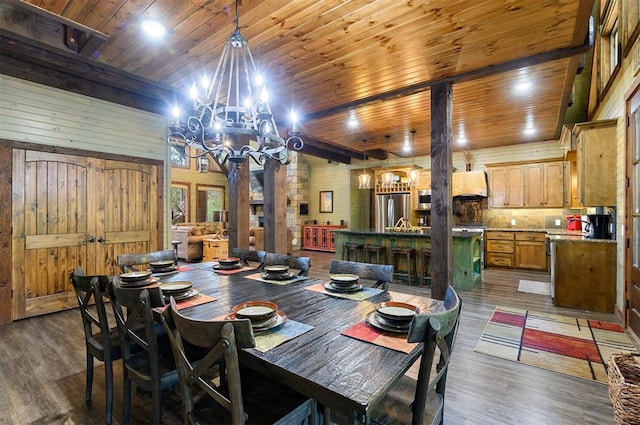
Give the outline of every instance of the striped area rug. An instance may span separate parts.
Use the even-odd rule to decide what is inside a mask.
[[[494,312],[475,348],[477,352],[566,374],[607,384],[606,364],[611,353],[638,351],[619,324],[506,307],[497,306]]]

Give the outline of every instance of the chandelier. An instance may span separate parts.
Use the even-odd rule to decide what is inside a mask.
[[[371,187],[371,177],[368,173],[365,166],[362,173],[358,176],[359,184],[359,189],[370,189]],[[366,150],[366,139],[363,139],[363,161],[367,161]]]
[[[381,186],[383,187],[387,187],[387,188],[392,186],[395,176],[391,171],[390,173],[389,164],[389,153],[390,155],[389,146],[389,140],[391,136],[389,135],[385,135],[387,142],[386,141],[387,147],[386,170],[386,172],[381,175],[381,181],[382,179]]]
[[[275,120],[268,102],[268,94],[263,80],[256,66],[247,41],[240,33],[239,23],[238,0],[236,0],[235,30],[227,40],[211,81],[203,79],[202,86],[199,90],[194,83],[190,94],[192,103],[184,117],[176,104],[173,109],[173,122],[169,125],[170,133],[168,143],[172,146],[184,147],[187,155],[193,158],[198,158],[210,154],[221,166],[228,161],[235,163],[243,162],[250,158],[262,166],[268,158],[287,165],[290,161],[289,148],[300,150],[303,146],[300,132],[297,127],[297,116],[293,110],[291,114],[292,126],[286,140],[279,135]],[[195,153],[190,152],[186,147],[194,147]]]
[[[412,147],[411,145],[412,153],[412,168],[407,172],[410,186],[416,186],[420,184],[420,172],[421,174],[420,168],[415,167],[415,136],[416,130],[411,130],[411,137]]]

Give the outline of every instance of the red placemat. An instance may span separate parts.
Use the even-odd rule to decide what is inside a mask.
[[[208,295],[202,294],[198,294],[197,296],[185,300],[179,301],[176,304],[178,310],[189,307],[200,305],[205,303],[212,302],[217,299]],[[158,311],[162,312],[168,307],[168,303],[166,306],[154,308]]]
[[[409,353],[416,347],[417,343],[407,343],[407,333],[396,333],[380,330],[370,325],[363,321],[352,326],[341,332],[341,334],[347,336],[363,341],[375,344],[387,348],[406,353]]]

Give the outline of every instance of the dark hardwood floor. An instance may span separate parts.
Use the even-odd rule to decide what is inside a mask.
[[[596,425],[613,424],[613,412],[605,385],[560,374],[474,352],[474,347],[496,305],[502,305],[610,321],[617,321],[613,315],[554,307],[549,296],[521,293],[516,291],[519,279],[548,280],[550,275],[542,273],[486,269],[481,283],[473,290],[459,293],[464,302],[460,326],[448,380],[445,413],[445,422],[449,424],[511,424]],[[84,404],[85,378],[85,347],[79,312],[75,309],[19,321],[0,327],[0,424],[104,424],[104,367],[99,363],[94,375],[94,392],[91,407]],[[163,400],[163,424],[182,424],[179,397],[167,391]],[[308,251],[295,253],[312,257],[311,277],[326,277],[333,254]],[[149,403],[134,395],[132,423],[147,424],[151,417]],[[116,364],[114,373],[116,380],[115,389],[114,424],[120,424],[122,415],[122,390],[121,367]],[[430,294],[428,289],[392,283],[391,290]]]

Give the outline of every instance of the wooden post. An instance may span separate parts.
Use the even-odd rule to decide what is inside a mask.
[[[288,246],[286,213],[287,205],[287,167],[274,160],[267,160],[264,167],[264,250],[268,252],[286,254]]]
[[[0,276],[0,325],[11,322],[12,318],[12,300],[11,296],[12,288],[12,231],[12,174],[13,165],[12,156],[12,148],[7,146],[0,146],[0,161],[3,165],[0,169],[0,181],[6,182],[0,186],[0,200],[1,204],[0,211],[0,270],[4,271]]]
[[[229,187],[228,225],[229,241],[229,248],[235,247],[245,249],[249,249],[249,164],[248,160],[238,163],[229,163],[228,183]]]
[[[432,272],[431,295],[433,299],[444,300],[447,287],[451,284],[452,272],[452,194],[451,190],[452,168],[452,113],[453,105],[452,82],[444,82],[433,86],[431,90],[431,158],[432,203],[431,216]]]

